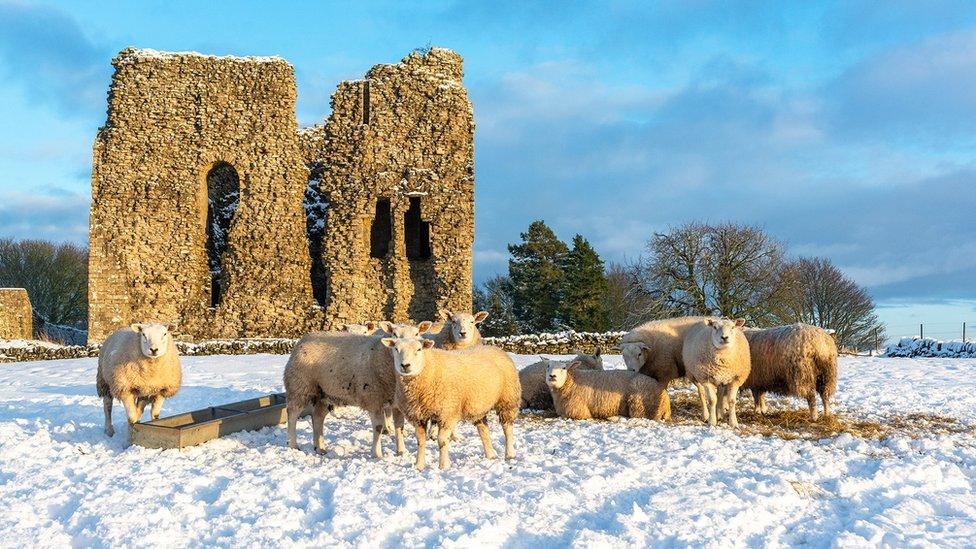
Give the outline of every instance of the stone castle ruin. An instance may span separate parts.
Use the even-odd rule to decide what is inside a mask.
[[[462,79],[462,57],[449,50],[435,48],[423,53],[411,53],[398,64],[374,66],[363,80],[341,82],[332,98],[332,113],[322,125],[299,129],[296,118],[296,87],[293,67],[281,58],[231,57],[125,49],[113,61],[115,71],[109,93],[107,121],[94,142],[90,226],[89,341],[101,341],[114,329],[139,320],[175,321],[183,338],[297,336],[307,331],[370,319],[419,320],[434,318],[440,309],[471,309],[471,253],[474,231],[473,113]]]

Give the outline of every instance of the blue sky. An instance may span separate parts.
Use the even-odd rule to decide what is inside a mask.
[[[976,325],[976,2],[633,2],[613,3],[457,2],[328,4],[239,2],[91,2],[0,2],[0,236],[86,240],[92,139],[104,119],[111,56],[126,46],[245,55],[281,55],[297,67],[299,123],[312,124],[329,115],[329,97],[339,80],[359,78],[374,64],[397,61],[412,49],[430,44],[452,48],[462,54],[476,118],[476,218],[475,275],[479,280],[506,268],[506,248],[533,219],[544,218],[566,241],[579,231],[609,260],[634,258],[652,233],[689,220],[731,220],[762,225],[798,255],[826,255],[872,292],[892,335],[910,334],[924,320],[929,334],[952,337],[965,319]]]

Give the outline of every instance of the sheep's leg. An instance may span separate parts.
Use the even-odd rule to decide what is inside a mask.
[[[736,385],[730,385],[725,388],[725,392],[728,398],[728,403],[729,407],[728,414],[728,420],[730,425],[733,429],[738,428],[737,413],[737,399],[739,387]]]
[[[825,391],[819,393],[820,394],[823,406],[823,413],[825,417],[829,417],[831,415],[830,402],[828,397]]]
[[[144,415],[144,411],[149,402],[148,398],[144,397],[139,397],[136,401],[136,406],[138,413],[138,417],[137,421],[141,420]]]
[[[383,410],[379,412],[370,412],[370,415],[373,428],[373,455],[378,459],[383,459],[382,443],[381,445],[382,435],[386,428],[386,424],[388,420],[387,415]],[[389,421],[392,422],[391,418]]]
[[[166,398],[161,395],[155,395],[152,400],[151,412],[151,416],[154,421],[160,418],[161,408]]]
[[[128,423],[131,425],[139,421],[141,416],[135,396],[131,393],[122,393],[119,397],[126,411]]]
[[[708,421],[709,425],[713,427],[717,425],[717,404],[718,398],[716,386],[711,383],[705,383],[704,386],[707,393],[708,405],[709,406]]]
[[[315,452],[321,454],[325,454],[325,444],[323,432],[324,426],[324,421],[328,408],[324,401],[320,400],[313,405],[312,420],[313,442],[313,447]]]
[[[287,409],[287,443],[290,448],[296,449],[298,448],[296,432],[297,432],[297,421],[303,409],[293,401],[287,401],[286,407]]]
[[[426,421],[419,421],[414,425],[418,444],[417,454],[415,464],[415,468],[418,470],[424,470],[426,463],[425,450],[427,433],[426,430]]]
[[[727,417],[729,405],[727,388],[724,384],[717,387],[717,392],[718,402],[717,407],[718,415],[717,420],[721,421],[723,419]]]
[[[113,427],[112,420],[113,399],[111,395],[103,397],[103,406],[105,418],[104,429],[105,434],[109,437],[113,437],[115,432]]]
[[[513,423],[511,422],[503,422],[502,424],[505,441],[505,459],[514,459],[516,455],[514,448]]]
[[[763,416],[767,411],[765,395],[765,392],[754,388],[751,390],[754,401],[754,408],[757,413]]]
[[[812,393],[806,397],[808,405],[810,418],[811,421],[817,421],[818,417],[816,397],[816,393]]]
[[[496,459],[497,457],[492,445],[486,416],[475,423],[477,429],[483,445],[485,453],[487,459]]]
[[[394,408],[393,413],[393,418],[396,446],[396,455],[401,456],[405,454],[406,450],[404,442],[404,418],[402,413],[398,410]]]
[[[443,470],[450,468],[449,446],[451,439],[451,435],[457,424],[453,424],[439,423],[438,437],[439,457],[439,468]]]
[[[695,382],[699,395],[701,401],[703,421],[709,422],[710,418],[709,413],[709,408],[706,391],[704,384],[697,382]]]

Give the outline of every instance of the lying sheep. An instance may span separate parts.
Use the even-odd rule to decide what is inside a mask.
[[[596,371],[583,369],[583,361],[574,360],[570,362],[547,361],[546,381],[550,389],[556,412],[559,416],[574,419],[605,419],[616,416],[627,417],[639,417],[665,421],[671,418],[670,402],[665,385],[645,375],[625,370]]]
[[[647,322],[635,328],[621,338],[620,348],[627,368],[647,375],[666,385],[671,381],[685,376],[685,367],[682,355],[682,350],[685,334],[694,326],[711,317],[681,317]]]
[[[350,405],[361,408],[369,414],[373,430],[373,455],[382,459],[381,435],[385,432],[397,431],[396,452],[401,456],[405,451],[402,435],[403,417],[392,409],[395,384],[392,358],[379,337],[354,334],[346,332],[316,332],[302,337],[293,349],[284,370],[284,382],[288,420],[288,446],[297,449],[296,430],[298,416],[307,407],[312,405],[313,446],[316,452],[324,452],[323,422],[326,414],[336,406]],[[387,326],[394,331],[413,331],[403,327]]]
[[[523,368],[519,373],[522,394],[520,408],[529,408],[539,410],[552,410],[554,406],[552,396],[546,380],[547,376],[547,368],[550,361],[545,358],[541,360]],[[580,369],[599,370],[604,369],[600,348],[596,348],[594,355],[578,354],[574,360],[580,362]]]
[[[426,423],[436,418],[438,425],[439,467],[446,470],[450,465],[448,444],[459,420],[473,422],[479,431],[486,457],[493,460],[496,456],[491,444],[487,423],[487,414],[494,410],[503,428],[506,446],[505,457],[512,460],[515,456],[512,426],[517,416],[521,391],[516,368],[508,354],[495,347],[481,345],[463,350],[443,350],[434,348],[434,340],[418,338],[385,338],[381,341],[389,348],[394,361],[396,376],[395,405],[415,427],[418,444],[416,467],[421,470],[425,467]],[[403,426],[397,426],[398,435]]]
[[[463,312],[444,313],[445,319],[439,331],[426,333],[423,337],[433,340],[438,348],[449,350],[469,348],[481,343],[481,334],[477,327],[489,315],[485,310],[474,314]]]
[[[129,426],[140,420],[147,404],[151,403],[151,419],[158,419],[164,400],[175,395],[181,387],[182,376],[179,355],[171,334],[172,325],[151,324],[134,324],[111,333],[100,348],[96,377],[96,387],[98,396],[102,397],[105,418],[104,431],[108,437],[115,436],[112,421],[113,398],[119,399],[125,408]]]
[[[684,340],[682,354],[687,378],[697,386],[702,405],[703,417],[712,427],[717,424],[717,412],[723,410],[719,403],[727,398],[729,423],[735,429],[738,425],[736,411],[736,400],[739,388],[748,378],[750,371],[750,351],[749,343],[741,329],[745,319],[730,320],[709,318],[700,322],[687,331]]]
[[[761,414],[766,412],[765,393],[769,392],[803,398],[807,400],[811,420],[817,420],[816,394],[820,394],[825,417],[830,415],[830,400],[836,390],[838,353],[836,343],[829,333],[819,327],[798,323],[766,329],[747,329],[744,334],[749,342],[751,358],[751,371],[742,388],[751,390],[757,412]]]

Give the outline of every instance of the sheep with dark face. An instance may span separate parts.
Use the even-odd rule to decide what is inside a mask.
[[[745,319],[707,319],[699,322],[688,331],[684,339],[682,355],[687,379],[697,386],[702,405],[703,417],[712,426],[717,425],[718,413],[722,411],[720,404],[728,398],[729,424],[735,429],[738,425],[736,411],[736,400],[739,388],[744,384],[750,373],[750,350],[749,343],[741,328]]]
[[[838,353],[835,341],[827,331],[815,326],[799,323],[765,329],[746,329],[744,333],[749,342],[751,359],[751,372],[741,388],[751,390],[757,411],[761,414],[766,413],[765,393],[772,392],[777,394],[800,397],[807,401],[811,420],[817,420],[816,394],[820,395],[825,416],[830,416],[830,400],[836,390]]]
[[[97,394],[102,397],[105,418],[104,431],[110,437],[114,435],[112,420],[113,399],[119,399],[125,408],[129,426],[139,421],[147,405],[151,403],[151,419],[158,419],[164,400],[175,395],[181,387],[182,375],[179,354],[171,333],[173,326],[154,323],[134,324],[111,333],[100,348],[96,378]]]

